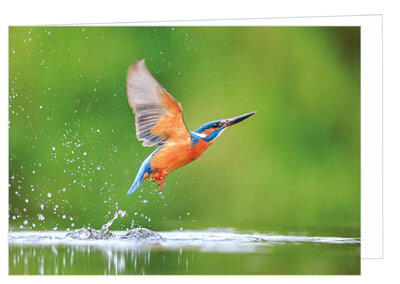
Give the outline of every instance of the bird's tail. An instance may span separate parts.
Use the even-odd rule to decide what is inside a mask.
[[[151,159],[154,155],[161,147],[159,147],[147,157],[140,167],[138,172],[132,185],[127,193],[128,195],[131,194],[139,187],[143,180],[145,174],[148,173],[152,173],[151,164]]]
[[[138,173],[132,185],[127,193],[128,195],[133,193],[140,185],[143,180],[144,174],[144,172],[141,176],[140,173]]]

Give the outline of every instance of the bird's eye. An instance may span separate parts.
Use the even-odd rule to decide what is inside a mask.
[[[211,126],[214,128],[218,128],[219,127],[219,123],[215,123]]]

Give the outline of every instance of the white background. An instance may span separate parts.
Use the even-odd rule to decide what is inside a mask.
[[[362,276],[328,276],[304,276],[299,278],[276,276],[252,277],[251,281],[291,282],[301,280],[309,282],[320,281],[335,283],[339,281],[351,282],[372,281],[396,282],[400,262],[398,257],[399,249],[399,205],[400,176],[399,157],[400,133],[399,84],[400,80],[399,59],[399,26],[398,14],[400,10],[394,1],[335,1],[331,2],[319,1],[276,1],[272,2],[247,0],[243,2],[204,0],[200,2],[182,1],[80,1],[71,0],[65,1],[3,1],[0,8],[1,30],[1,108],[1,130],[3,134],[1,153],[1,201],[1,248],[0,269],[2,276],[8,274],[8,244],[7,240],[8,224],[8,53],[8,26],[15,25],[83,24],[92,23],[123,23],[143,21],[261,18],[273,17],[278,19],[265,21],[264,25],[331,25],[325,21],[334,21],[338,17],[321,18],[316,16],[361,15],[376,15],[383,14],[383,129],[381,121],[382,100],[380,96],[382,92],[380,71],[382,60],[380,37],[382,20],[381,16],[369,17],[353,17],[354,25],[362,25],[362,257],[384,258],[382,259],[362,259]],[[191,277],[147,277],[143,279],[121,277],[117,279],[103,278],[102,281],[141,281],[145,280],[174,282],[181,281],[223,281],[244,280],[237,277],[222,279],[218,277],[197,278]],[[6,281],[72,281],[67,277],[14,277],[4,276]],[[383,130],[383,171],[384,192],[383,199],[381,194],[382,176],[381,158],[382,148],[382,128]],[[384,216],[383,255],[381,249],[381,224],[382,203]],[[307,17],[298,19],[280,19],[283,17]],[[350,18],[342,18],[347,26]]]

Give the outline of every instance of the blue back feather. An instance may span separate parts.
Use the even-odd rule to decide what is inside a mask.
[[[131,187],[127,193],[128,195],[133,193],[140,185],[143,180],[145,173],[151,174],[153,172],[151,168],[151,160],[154,155],[162,148],[160,147],[159,147],[146,158],[139,169],[139,170]]]

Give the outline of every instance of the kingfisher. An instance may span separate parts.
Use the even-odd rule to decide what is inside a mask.
[[[161,86],[151,74],[146,67],[144,58],[132,64],[128,69],[127,78],[127,94],[128,102],[135,116],[135,124],[137,139],[144,142],[141,144],[146,147],[159,146],[142,163],[132,185],[126,194],[132,194],[140,185],[146,179],[152,179],[154,182],[159,181],[159,191],[161,191],[167,174],[195,160],[229,127],[255,114],[256,112],[247,113],[233,118],[216,120],[206,123],[195,131],[188,131],[183,119],[182,108],[180,104]]]

